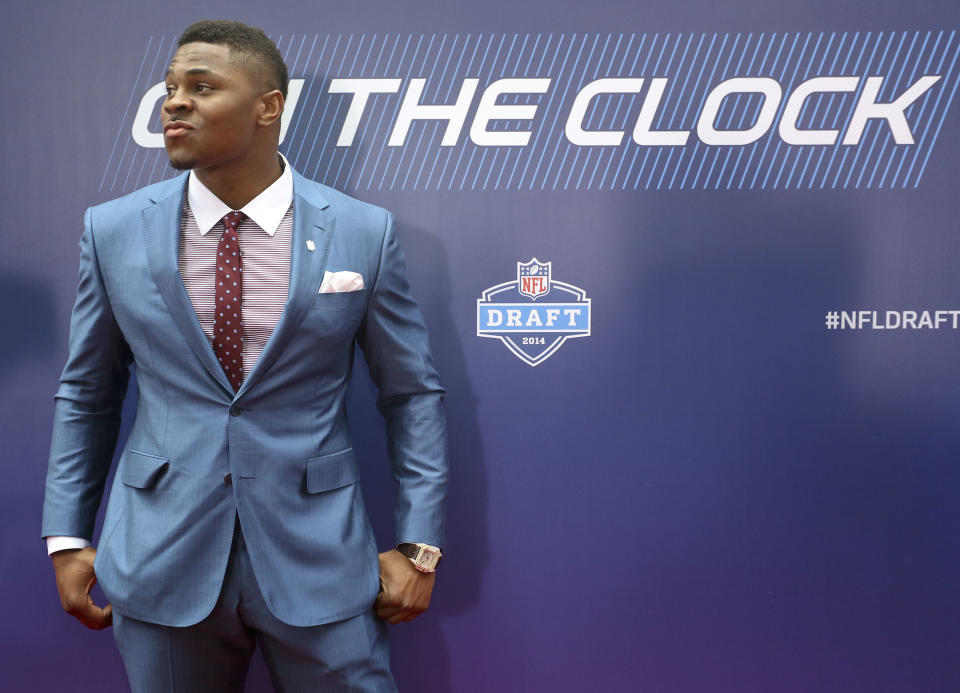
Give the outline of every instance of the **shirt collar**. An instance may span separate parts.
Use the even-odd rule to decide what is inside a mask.
[[[284,167],[281,176],[240,210],[251,219],[272,237],[293,201],[293,186],[292,169],[284,156],[280,154]],[[201,234],[205,236],[224,216],[232,210],[207,188],[191,169],[188,186],[188,201]]]

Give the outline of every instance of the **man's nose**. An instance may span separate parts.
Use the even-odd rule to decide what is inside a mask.
[[[181,91],[177,90],[169,94],[163,103],[163,107],[167,112],[172,113],[187,110],[190,108],[191,104],[190,100],[184,97]]]

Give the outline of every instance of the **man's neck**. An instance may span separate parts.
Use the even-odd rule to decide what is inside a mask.
[[[274,151],[256,161],[239,166],[229,166],[194,169],[194,173],[203,184],[226,205],[235,210],[239,210],[256,197],[280,177],[283,171],[283,166],[279,155]]]

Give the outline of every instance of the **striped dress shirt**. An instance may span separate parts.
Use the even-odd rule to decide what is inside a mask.
[[[278,322],[288,296],[293,223],[292,196],[292,175],[285,161],[284,171],[280,178],[240,210],[248,217],[237,228],[243,268],[242,316],[243,332],[243,378],[248,376]],[[191,171],[182,209],[179,251],[179,270],[186,290],[208,342],[213,340],[215,285],[217,249],[224,229],[222,219],[231,210],[200,182]]]
[[[293,217],[291,205],[272,236],[251,218],[247,218],[237,228],[243,266],[242,327],[243,378],[248,376],[278,322],[288,296]],[[179,266],[184,285],[208,342],[213,340],[215,283],[217,249],[224,229],[220,220],[206,233],[202,233],[186,196],[184,196],[180,241]]]

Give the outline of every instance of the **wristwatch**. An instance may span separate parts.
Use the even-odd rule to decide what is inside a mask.
[[[410,559],[416,569],[422,572],[429,573],[435,572],[437,566],[442,558],[442,554],[439,548],[423,543],[405,543],[396,544],[395,549]]]

